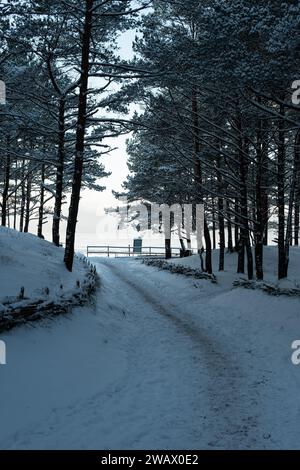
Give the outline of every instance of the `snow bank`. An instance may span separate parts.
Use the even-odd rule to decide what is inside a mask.
[[[264,247],[264,280],[280,288],[293,289],[300,289],[300,247],[290,247],[290,258],[288,278],[283,280],[278,281],[277,276],[277,246]],[[237,253],[225,253],[225,269],[222,273],[218,271],[218,264],[219,250],[213,250],[213,269],[214,273],[217,277],[218,282],[224,285],[231,285],[236,280],[242,278],[247,278],[247,275],[238,274],[236,273],[237,265]],[[200,260],[198,255],[194,255],[186,258],[175,258],[168,261],[170,263],[177,265],[181,265],[188,268],[195,269],[200,269]]]
[[[24,234],[8,228],[0,227],[0,263],[1,267],[0,282],[0,301],[7,296],[17,296],[20,292],[21,287],[24,287],[26,297],[37,298],[41,296],[47,287],[52,294],[58,293],[62,284],[65,291],[74,289],[77,281],[83,278],[85,271],[83,263],[79,260],[75,258],[74,268],[72,273],[68,272],[65,267],[63,261],[63,256],[64,252],[62,248],[58,248],[46,241],[38,238],[31,234]]]

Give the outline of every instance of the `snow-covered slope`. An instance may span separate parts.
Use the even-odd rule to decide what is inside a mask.
[[[84,272],[84,267],[79,260],[75,260],[74,270],[70,274],[66,269],[63,262],[63,249],[55,247],[54,245],[31,234],[24,234],[8,228],[0,227],[0,264],[1,268],[0,281],[0,299],[6,296],[16,296],[19,294],[21,287],[25,287],[25,296],[37,298],[46,287],[54,294],[59,291],[61,285],[63,285],[64,290],[73,289],[76,284],[77,279],[81,279]]]
[[[290,257],[288,279],[285,279],[278,282],[277,277],[277,246],[264,247],[264,277],[265,281],[284,287],[300,288],[300,247],[290,247]],[[213,269],[221,285],[230,285],[235,280],[241,278],[247,278],[246,274],[242,275],[236,273],[237,267],[237,253],[225,253],[225,268],[224,272],[218,272],[218,264],[219,250],[213,250]],[[170,263],[182,265],[194,269],[200,269],[200,262],[198,254],[185,258],[174,258],[169,261]]]

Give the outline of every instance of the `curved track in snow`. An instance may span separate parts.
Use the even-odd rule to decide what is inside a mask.
[[[285,358],[271,349],[282,336],[282,325],[273,314],[272,337],[266,347],[263,342],[267,331],[259,306],[264,295],[213,285],[206,281],[197,281],[147,267],[136,261],[97,259],[95,262],[101,278],[101,284],[94,309],[78,309],[67,317],[16,330],[5,336],[8,353],[8,365],[0,369],[0,401],[1,405],[0,448],[13,449],[182,449],[275,448],[287,443],[297,448],[297,436],[294,432],[298,419],[291,401],[283,402],[290,392],[295,397],[300,381],[289,361],[289,343]],[[283,310],[287,301],[291,318],[298,315],[298,303],[290,299],[272,299],[268,299],[270,310],[281,301]],[[292,390],[286,384],[291,384],[291,375],[296,384]],[[276,361],[281,361],[280,373],[276,372]],[[282,423],[286,423],[284,437],[281,432]]]

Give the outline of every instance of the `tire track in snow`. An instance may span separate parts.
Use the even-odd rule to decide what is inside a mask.
[[[101,370],[99,377],[99,393],[90,393],[74,403],[70,389],[70,405],[66,407],[57,407],[33,427],[23,430],[7,441],[7,448],[21,448],[142,449],[173,449],[252,448],[257,447],[256,431],[258,418],[251,413],[251,406],[256,407],[254,399],[246,388],[244,369],[228,347],[226,337],[222,340],[209,322],[199,329],[199,322],[195,323],[187,309],[174,305],[179,284],[185,280],[176,281],[176,277],[137,264],[133,267],[128,263],[101,260],[97,262],[99,273],[102,278],[101,288],[97,301],[97,316],[100,318],[109,311],[120,324],[120,330],[111,333],[122,340],[122,348],[127,368],[121,378],[106,388],[101,387]],[[205,315],[210,316],[204,292],[202,303]],[[163,292],[167,285],[173,296],[170,303],[167,295]],[[154,293],[159,289],[159,300]],[[174,282],[169,282],[170,276]]]
[[[259,439],[257,433],[259,418],[259,412],[254,412],[258,404],[256,395],[251,397],[251,391],[247,386],[245,373],[238,363],[236,358],[225,349],[223,344],[215,337],[213,331],[205,332],[195,325],[187,313],[177,309],[174,304],[166,306],[166,299],[162,297],[164,304],[155,297],[149,288],[151,277],[150,273],[158,271],[147,268],[149,272],[149,277],[143,277],[143,272],[139,273],[140,264],[136,263],[136,274],[128,270],[122,271],[116,263],[103,261],[103,264],[111,270],[113,274],[137,294],[158,313],[169,320],[176,328],[177,332],[185,335],[195,344],[204,362],[210,378],[210,384],[207,391],[210,403],[210,409],[208,413],[214,415],[215,430],[207,429],[210,435],[206,445],[210,448],[255,448]],[[205,295],[202,303],[205,305]],[[160,286],[162,292],[164,286]],[[202,398],[199,393],[199,401]],[[167,276],[172,274],[163,273]]]

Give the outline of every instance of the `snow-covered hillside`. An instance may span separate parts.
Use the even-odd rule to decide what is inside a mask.
[[[289,264],[288,279],[277,280],[278,261],[277,246],[264,247],[264,280],[280,287],[285,288],[300,288],[300,247],[290,247],[290,260]],[[237,253],[225,253],[225,269],[222,273],[218,271],[218,264],[219,250],[214,250],[212,255],[213,261],[213,270],[217,277],[219,284],[224,285],[231,285],[233,281],[242,278],[247,278],[247,275],[237,274]],[[185,258],[174,258],[168,261],[169,263],[182,265],[194,269],[200,269],[200,262],[198,254]]]
[[[71,274],[66,269],[63,262],[63,249],[55,247],[54,245],[31,234],[21,233],[11,229],[0,227],[0,264],[1,268],[0,287],[0,299],[6,296],[16,296],[19,294],[21,287],[25,287],[25,296],[30,297],[38,298],[43,290],[48,286],[50,293],[54,294],[60,290],[60,286],[63,285],[64,290],[74,289],[77,279],[81,279],[84,273],[84,266],[79,260],[75,260],[74,270]]]

